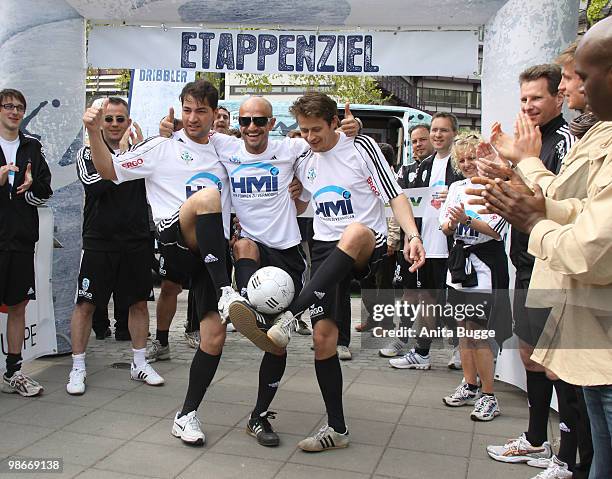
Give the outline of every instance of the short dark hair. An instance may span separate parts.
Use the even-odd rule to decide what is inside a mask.
[[[18,90],[14,89],[7,88],[0,91],[0,104],[3,104],[7,98],[14,98],[18,100],[22,103],[24,107],[27,107],[25,96]]]
[[[395,164],[396,159],[395,154],[395,152],[393,148],[390,144],[386,143],[378,143],[378,145],[389,166],[393,167]]]
[[[547,82],[547,89],[551,95],[555,95],[558,93],[558,89],[561,79],[561,67],[556,64],[541,64],[532,66],[523,71],[519,76],[519,84],[521,85],[525,82],[535,81],[541,78],[545,78]]]
[[[418,129],[426,129],[429,133],[430,131],[430,125],[424,123],[420,123],[410,127],[408,131],[408,136],[410,137],[414,131],[415,131]]]
[[[336,102],[327,95],[319,92],[308,92],[296,100],[290,108],[289,111],[296,119],[298,115],[309,117],[322,118],[330,125],[331,125],[333,118],[338,115],[338,110]]]
[[[230,113],[230,111],[226,107],[219,105],[218,108],[218,110],[223,110],[227,112],[229,115]]]
[[[218,100],[219,94],[217,89],[209,82],[205,80],[196,80],[185,85],[180,95],[180,100],[182,104],[186,96],[192,96],[197,101],[201,103],[207,102],[205,103],[213,109],[217,109],[218,105]]]
[[[123,99],[119,97],[109,97],[108,99],[108,103],[111,104],[118,105],[122,105],[129,113],[129,110],[128,103]]]
[[[452,130],[455,132],[459,131],[458,130],[458,120],[456,116],[454,114],[446,112],[436,112],[432,117],[432,121],[438,118],[444,118],[448,119],[451,123]]]

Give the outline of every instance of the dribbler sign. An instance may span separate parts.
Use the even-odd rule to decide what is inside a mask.
[[[157,68],[240,73],[285,73],[351,75],[401,75],[409,70],[415,75],[473,76],[478,70],[478,31],[426,31],[396,32],[364,31],[354,33],[343,31],[307,31],[225,30],[177,28],[166,29],[156,28],[95,26],[89,37],[89,61],[91,66],[101,68],[111,65],[127,68]]]

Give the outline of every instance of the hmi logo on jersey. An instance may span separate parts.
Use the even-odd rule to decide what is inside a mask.
[[[230,178],[233,196],[244,197],[275,196],[278,192],[278,177],[280,172],[277,167],[269,163],[257,162],[259,163],[243,164],[230,173]],[[248,174],[244,174],[244,170],[249,170]]]
[[[320,216],[323,219],[333,220],[332,221],[354,217],[353,207],[351,201],[351,193],[342,187],[334,185],[330,185],[318,190],[313,196],[316,207],[315,214]],[[319,197],[322,201],[318,201]]]
[[[185,188],[186,192],[186,198],[189,198],[191,195],[204,188],[209,187],[215,186],[220,192],[223,186],[222,182],[216,175],[205,172],[196,174],[187,180]]]

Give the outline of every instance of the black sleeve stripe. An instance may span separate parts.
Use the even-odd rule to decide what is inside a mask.
[[[130,158],[146,154],[157,146],[162,145],[167,141],[177,141],[167,138],[158,136],[154,136],[146,139],[129,149],[122,153],[114,156],[122,161],[125,159],[121,158],[124,155],[129,156]],[[151,147],[144,151],[135,151],[141,149],[145,145],[153,140],[157,140],[156,139],[160,140],[149,146]],[[127,154],[130,153],[130,155]]]
[[[302,163],[307,160],[311,158],[313,154],[311,149],[308,149],[308,150],[301,154],[297,159],[294,165],[294,171],[297,171]]]
[[[496,232],[501,235],[501,232],[507,223],[505,219],[502,218],[492,229]]]
[[[40,199],[35,196],[32,192],[28,191],[27,191],[24,196],[25,196],[25,201],[29,204],[33,206],[41,206],[45,204],[47,200]]]
[[[98,173],[92,174],[88,173],[85,157],[85,148],[82,148],[77,154],[77,173],[80,180],[83,184],[93,184],[97,182],[102,181],[102,179]]]
[[[376,151],[372,145],[373,140],[366,136],[358,135],[353,142],[363,148],[370,158],[376,169],[377,175],[381,181],[386,195],[390,200],[400,195],[402,193],[394,187],[397,183],[394,179],[389,177],[381,164],[381,158],[377,155]]]

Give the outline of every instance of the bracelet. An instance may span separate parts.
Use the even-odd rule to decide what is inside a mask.
[[[464,224],[469,227],[471,225],[473,218],[469,216],[468,215],[467,219]]]
[[[408,243],[410,243],[414,238],[418,238],[422,243],[422,239],[419,233],[412,233],[408,235],[407,238]]]

